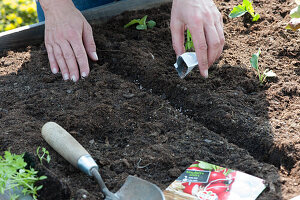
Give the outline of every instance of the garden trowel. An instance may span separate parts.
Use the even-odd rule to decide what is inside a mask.
[[[76,141],[67,131],[57,124],[53,122],[47,122],[42,128],[42,135],[49,145],[74,166],[78,168],[86,174],[95,178],[99,184],[101,189],[105,196],[105,200],[165,200],[163,193],[160,188],[150,182],[146,181],[134,176],[129,176],[123,185],[118,192],[114,193],[110,192],[106,186],[100,175],[98,171],[99,167],[88,152]]]

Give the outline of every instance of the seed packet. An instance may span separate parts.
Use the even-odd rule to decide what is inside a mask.
[[[255,200],[261,193],[266,187],[265,181],[264,180],[245,173],[218,166],[205,162],[197,160],[178,177],[164,192],[166,200]]]

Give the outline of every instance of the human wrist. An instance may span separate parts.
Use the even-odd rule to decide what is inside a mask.
[[[50,11],[54,9],[57,9],[58,6],[61,6],[70,4],[74,5],[72,1],[73,0],[38,0],[45,14]]]

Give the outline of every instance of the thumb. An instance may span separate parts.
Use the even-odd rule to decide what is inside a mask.
[[[173,19],[172,17],[171,21],[170,26],[172,36],[172,40],[173,48],[177,56],[177,57],[184,53],[185,52],[184,41],[184,33],[185,27],[183,23]]]
[[[86,51],[88,55],[93,61],[97,61],[98,59],[98,57],[96,51],[96,46],[94,41],[92,29],[90,25],[86,22],[84,22],[83,33],[83,40]]]

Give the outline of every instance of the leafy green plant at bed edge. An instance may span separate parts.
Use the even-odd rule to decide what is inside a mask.
[[[47,161],[47,163],[50,163],[51,158],[49,153],[46,149],[46,148],[43,147],[42,149],[42,153],[40,155],[40,147],[38,147],[37,150],[37,155],[39,159],[40,163],[43,164],[42,161],[43,163],[43,160]]]
[[[13,154],[6,150],[4,156],[0,156],[0,194],[4,194],[5,190],[11,191],[16,189],[21,190],[24,195],[30,195],[36,200],[37,198],[37,191],[43,187],[42,185],[38,186],[34,185],[36,181],[43,180],[47,178],[46,176],[37,177],[38,170],[36,172],[33,168],[29,169],[25,169],[27,164],[23,158],[24,154],[20,155]],[[11,192],[10,197],[11,200],[17,200],[19,196]]]
[[[129,22],[129,23],[124,26],[124,28],[127,28],[135,24],[139,24],[136,27],[137,30],[147,30],[149,28],[151,29],[155,27],[156,26],[156,22],[152,20],[146,21],[148,16],[146,14],[143,18],[139,19],[134,19]]]
[[[298,30],[299,28],[300,30],[300,1],[298,1],[296,0],[297,6],[296,8],[292,9],[290,13],[290,17],[292,18],[286,27],[286,29],[290,29],[294,31]]]
[[[185,50],[188,51],[194,51],[194,45],[192,40],[192,36],[189,30],[188,31],[188,28],[186,33],[187,39],[185,45]]]
[[[258,20],[260,17],[260,15],[256,13],[255,13],[254,9],[252,5],[252,2],[248,0],[243,0],[243,1],[242,5],[235,6],[229,15],[230,18],[234,18],[242,16],[246,13],[248,12],[252,17],[252,20],[253,22]]]
[[[251,65],[257,72],[259,79],[260,83],[263,84],[264,84],[267,78],[272,77],[276,77],[276,75],[273,71],[268,69],[264,70],[263,68],[259,67],[258,60],[261,53],[261,52],[260,48],[257,53],[253,54],[251,59],[250,60]]]

